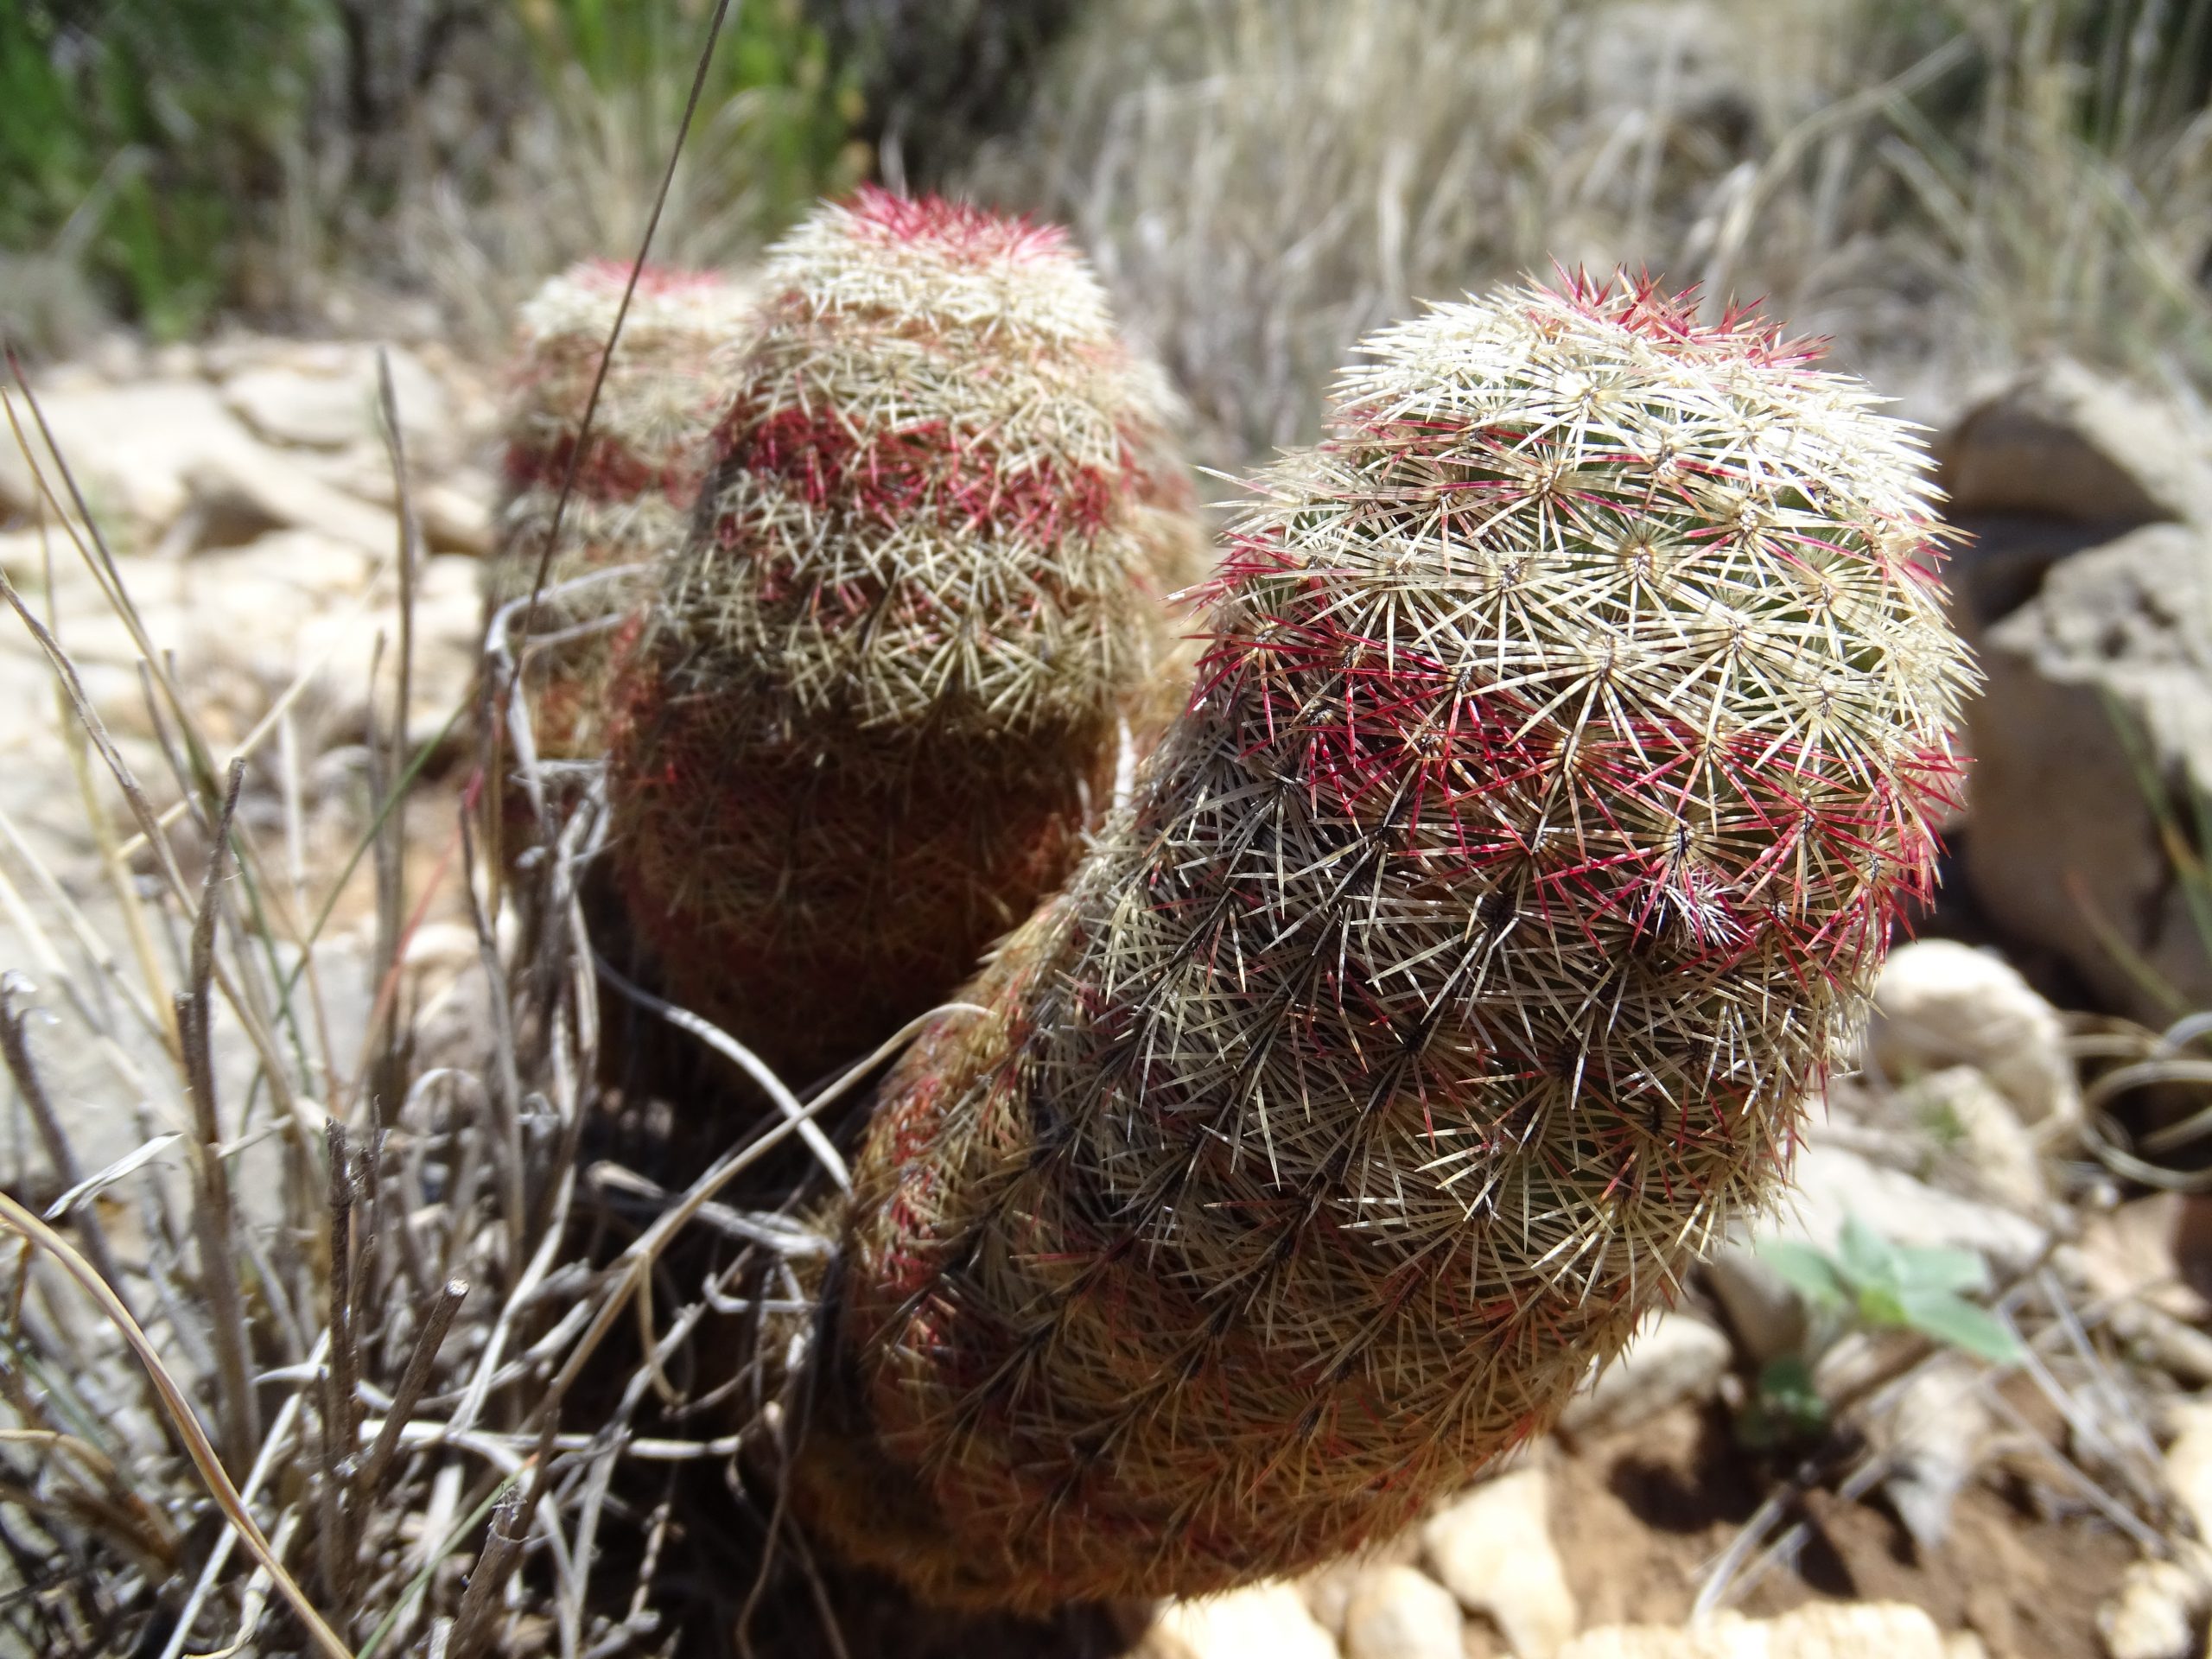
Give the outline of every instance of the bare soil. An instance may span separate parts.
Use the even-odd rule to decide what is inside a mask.
[[[1925,1609],[1942,1630],[1974,1631],[1994,1659],[2103,1659],[2093,1614],[2136,1554],[2131,1542],[2100,1519],[2057,1501],[2054,1491],[2019,1471],[1991,1471],[1961,1495],[1947,1542],[1925,1554],[1879,1500],[1853,1503],[1820,1488],[1806,1492],[1796,1516],[1810,1522],[1812,1534],[1795,1561],[1764,1574],[1735,1604],[1746,1616],[1772,1616],[1817,1599],[1909,1601]],[[1734,1445],[1723,1408],[1685,1407],[1630,1430],[1572,1449],[1554,1466],[1552,1527],[1588,1627],[1614,1623],[1680,1624],[1688,1616],[1702,1576],[1774,1486],[1777,1474]]]

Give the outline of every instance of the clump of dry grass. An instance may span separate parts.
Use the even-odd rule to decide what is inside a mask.
[[[1124,316],[1155,346],[1208,423],[1214,460],[1233,466],[1316,435],[1326,380],[1355,338],[1414,305],[1565,264],[1649,269],[1674,288],[1703,283],[1711,321],[1732,297],[1757,297],[1797,327],[1832,335],[1847,365],[1910,391],[2054,347],[2145,372],[2212,381],[2212,309],[2198,281],[2212,246],[2212,127],[2195,70],[2212,13],[2203,0],[2089,7],[2079,0],[1777,5],[1763,0],[1662,7],[1590,0],[1535,7],[1481,0],[1100,0],[1067,46],[1020,133],[985,151],[965,180],[982,197],[1066,220],[1092,253]]]
[[[479,856],[476,823],[502,770],[487,727],[476,770],[456,792],[425,781],[448,734],[408,733],[411,575],[421,557],[394,442],[406,537],[394,552],[402,597],[381,675],[360,839],[338,870],[318,869],[301,836],[299,769],[274,718],[224,755],[156,652],[144,650],[144,681],[168,775],[139,778],[92,707],[62,639],[11,585],[0,592],[46,652],[86,762],[86,809],[97,829],[119,804],[136,835],[99,834],[128,946],[118,955],[19,836],[16,863],[67,925],[57,938],[3,870],[0,894],[36,957],[35,973],[0,981],[0,1057],[44,1154],[40,1198],[0,1198],[0,1231],[16,1242],[0,1269],[0,1541],[20,1592],[0,1602],[0,1624],[39,1653],[534,1654],[660,1651],[699,1605],[728,1623],[739,1605],[665,1582],[685,1526],[671,1495],[689,1465],[718,1471],[773,1417],[714,1405],[743,1391],[742,1364],[704,1380],[690,1347],[709,1321],[757,1321],[798,1304],[788,1266],[821,1257],[828,1243],[773,1204],[758,1215],[730,1205],[724,1192],[837,1100],[836,1090],[782,1117],[672,1191],[597,1154],[650,1106],[603,1100],[597,1085],[600,995],[577,885],[602,830],[596,791],[554,815],[519,897],[536,920],[522,960],[501,947],[495,871]],[[164,1127],[105,1168],[87,1168],[51,1073],[48,1014]],[[124,577],[64,472],[44,478],[58,556],[84,558],[125,624],[137,625]],[[464,918],[476,952],[434,1007],[423,1005],[408,948],[427,916]],[[370,972],[359,999],[339,988],[330,933],[359,866],[369,870]],[[504,609],[486,651],[486,683],[527,738],[527,706],[512,693],[528,599]],[[241,810],[241,799],[273,785],[281,810]],[[549,798],[525,757],[524,793]],[[36,420],[27,387],[10,419]]]

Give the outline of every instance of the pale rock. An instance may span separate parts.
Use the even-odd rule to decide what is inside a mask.
[[[365,441],[374,434],[373,391],[346,378],[306,374],[289,368],[269,367],[246,371],[223,384],[224,400],[258,436],[278,445],[335,448]]]
[[[411,931],[402,956],[402,965],[411,971],[456,973],[480,960],[480,944],[474,927],[454,921],[429,921]]]
[[[1744,1241],[1726,1243],[1703,1264],[1704,1281],[1720,1305],[1738,1345],[1758,1365],[1802,1349],[1808,1333],[1804,1304],[1788,1283]]]
[[[1877,983],[1866,1044],[1867,1066],[1892,1084],[1907,1082],[1922,1074],[1961,1065],[1975,1067],[2003,1094],[2025,1124],[2070,1123],[2079,1116],[2079,1092],[2059,1014],[2000,956],[1949,940],[1934,939],[1910,943],[1891,954]]]
[[[43,537],[35,528],[0,531],[0,573],[21,590],[42,585],[48,548],[58,565],[76,557],[66,537],[59,533]]]
[[[196,380],[150,381],[122,389],[99,385],[55,387],[50,378],[39,387],[40,406],[54,441],[103,528],[126,543],[151,543],[183,512],[190,499],[188,474],[210,462],[236,463],[264,448],[229,411],[213,389]],[[41,499],[31,468],[16,443],[0,442],[0,512],[30,515]],[[51,452],[33,435],[33,452],[58,499],[67,498]]]
[[[2193,1524],[2197,1540],[2212,1545],[2212,1399],[2196,1398],[2170,1407],[2167,1419],[2174,1434],[2163,1459],[2163,1479],[2176,1509]]]
[[[204,375],[206,365],[198,344],[189,341],[172,341],[153,348],[147,359],[154,378],[177,379],[197,379]]]
[[[1965,840],[1965,872],[1983,909],[2010,935],[2061,957],[2108,1005],[2155,1027],[2172,1017],[2171,1006],[2149,992],[2113,948],[2133,953],[2190,1007],[2212,1004],[2212,964],[2190,912],[2188,890],[2168,859],[2145,777],[2155,779],[2154,793],[2176,803],[2212,796],[2212,531],[2163,523],[2141,528],[2056,564],[2030,600],[1989,629],[1980,655],[1987,685],[1968,710],[1967,746],[1975,757],[1971,832]]]
[[[346,544],[304,530],[284,530],[244,545],[176,559],[124,559],[124,579],[153,649],[175,653],[181,675],[214,735],[226,741],[240,737],[303,674],[310,683],[294,711],[310,754],[334,741],[353,741],[367,726],[370,668],[383,639],[385,703],[397,640],[395,580],[384,563]],[[479,562],[461,556],[433,556],[416,573],[410,731],[416,741],[432,736],[457,709],[474,683],[481,624]],[[54,598],[60,635],[101,717],[120,734],[151,736],[137,670],[141,652],[132,633],[73,561],[58,569]],[[0,663],[18,659],[42,677],[44,663],[13,618],[0,618]]]
[[[1998,1092],[1984,1071],[1972,1065],[1957,1065],[1923,1076],[1901,1092],[1900,1102],[1935,1140],[1939,1151],[1929,1175],[1940,1185],[2035,1220],[2047,1217],[2050,1198],[2035,1138],[2018,1117],[2012,1103]]]
[[[104,379],[112,384],[130,383],[145,378],[148,367],[147,355],[143,343],[136,334],[123,329],[111,329],[91,342],[81,353],[83,363]]]
[[[1815,1140],[1802,1150],[1794,1172],[1796,1224],[1772,1230],[1783,1236],[1804,1235],[1822,1249],[1835,1250],[1846,1219],[1853,1217],[1897,1246],[1972,1250],[1982,1255],[1998,1274],[2006,1277],[2027,1271],[2042,1256],[2048,1238],[2044,1228],[2004,1208],[1940,1190],[1898,1170],[1885,1167],[1856,1152]]]
[[[222,381],[223,399],[256,434],[274,444],[327,449],[382,445],[377,349],[372,345],[334,342],[280,342],[273,353],[228,374]],[[446,390],[412,353],[403,348],[387,347],[400,429],[413,461],[443,461],[452,446],[453,416]]]
[[[1497,1627],[1517,1659],[1548,1659],[1575,1633],[1579,1610],[1549,1529],[1548,1478],[1540,1468],[1524,1468],[1500,1475],[1472,1489],[1429,1520],[1422,1528],[1422,1546],[1435,1575],[1466,1609],[1486,1615]]]
[[[1415,1567],[1390,1564],[1363,1573],[1347,1605],[1343,1647],[1347,1659],[1461,1659],[1463,1623],[1459,1604],[1451,1592]]]
[[[400,538],[396,516],[326,483],[291,457],[264,445],[251,443],[241,451],[207,456],[191,468],[186,479],[194,504],[207,518],[238,521],[258,518],[272,526],[308,529],[375,557],[395,555]]]
[[[1562,1649],[1556,1659],[1948,1659],[1948,1643],[1928,1614],[1918,1607],[1904,1604],[1815,1602],[1770,1620],[1753,1621],[1725,1612],[1694,1630],[1647,1625],[1607,1627],[1585,1634]]]
[[[1834,1141],[1839,1137],[1815,1124],[1796,1158],[1791,1192],[1777,1211],[1761,1219],[1751,1231],[1725,1244],[1705,1264],[1704,1275],[1741,1348],[1759,1364],[1802,1348],[1807,1334],[1804,1308],[1786,1281],[1758,1255],[1762,1243],[1773,1238],[1802,1238],[1833,1254],[1837,1249],[1845,1220],[1854,1216],[1879,1235],[1902,1246],[1967,1249],[1981,1254],[1998,1274],[2008,1276],[2026,1270],[2043,1255],[2048,1234],[2037,1223],[1995,1204],[1938,1188]]]
[[[1573,1434],[1595,1434],[1628,1428],[1662,1413],[1678,1402],[1708,1397],[1729,1367],[1732,1351],[1726,1336],[1692,1313],[1661,1309],[1645,1318],[1620,1356],[1599,1373],[1593,1386],[1573,1399],[1563,1414],[1560,1426]]]
[[[410,739],[417,744],[436,734],[461,708],[475,683],[483,626],[479,562],[464,556],[439,554],[425,560],[418,574],[414,602],[414,659],[409,714]],[[367,612],[334,612],[314,617],[300,629],[293,659],[299,665],[313,664],[333,697],[328,721],[334,731],[350,735],[366,729],[368,677],[381,633],[387,676],[397,645],[397,623],[389,594],[383,592],[381,607]]]
[[[1971,1630],[1944,1633],[1942,1649],[1944,1659],[1990,1659],[1988,1649],[1980,1635]]]
[[[1314,1618],[1335,1637],[1342,1639],[1351,1598],[1376,1563],[1359,1556],[1339,1556],[1308,1572],[1297,1583]]]
[[[480,942],[474,926],[450,921],[428,921],[415,929],[408,938],[400,964],[410,982],[410,1001],[419,1011],[416,1017],[419,1026],[454,996],[463,982],[477,976],[481,959]]]
[[[2031,366],[1973,408],[1939,440],[1936,449],[1951,517],[1964,519],[2004,514],[2128,526],[2212,516],[2212,438],[2200,413],[2065,359]]]
[[[1943,1659],[1944,1637],[1928,1613],[1917,1606],[1897,1603],[1811,1603],[1766,1623],[1770,1659]]]
[[[1957,1356],[1943,1357],[1916,1372],[1876,1426],[1876,1441],[1886,1450],[1890,1472],[1884,1478],[1884,1493],[1918,1547],[1931,1551],[1946,1542],[1955,1500],[1971,1481],[1985,1449],[1999,1427],[1994,1413],[1981,1393],[1982,1368]]]
[[[2119,1311],[2123,1305],[2146,1304],[2177,1320],[2193,1324],[2212,1319],[2212,1306],[2196,1287],[2212,1277],[2212,1264],[2203,1261],[2189,1224],[2193,1205],[2201,1202],[2174,1192],[2147,1194],[2082,1217],[2077,1249],[2065,1258],[2067,1266],[2094,1300]]]
[[[1205,1599],[1171,1603],[1160,1611],[1145,1646],[1152,1659],[1339,1659],[1336,1643],[1314,1618],[1295,1586],[1280,1580]]]
[[[197,381],[163,381],[118,389],[101,386],[46,393],[41,404],[58,446],[99,524],[119,552],[154,549],[180,554],[199,548],[241,544],[272,528],[303,527],[375,556],[390,555],[398,543],[394,516],[320,480],[293,456],[257,439],[226,409],[212,388]],[[0,443],[0,512],[30,515],[39,499],[31,469],[14,443]],[[35,438],[34,453],[58,498],[67,499],[52,454]]]
[[[2094,1622],[2108,1659],[2194,1659],[2199,1649],[2194,1620],[2203,1601],[2200,1586],[2186,1569],[2174,1562],[2148,1560],[2134,1562],[2123,1573],[2119,1588],[2098,1606]]]
[[[441,478],[426,478],[410,459],[410,496],[424,542],[431,550],[467,553],[479,557],[489,556],[497,543],[492,505],[497,489],[490,476],[478,468],[455,468]],[[339,455],[302,454],[296,459],[322,481],[380,508],[396,512],[397,496],[388,457],[381,454],[352,453]]]

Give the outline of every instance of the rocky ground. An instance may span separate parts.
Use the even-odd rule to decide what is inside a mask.
[[[2212,1560],[2212,1206],[2187,1195],[2197,1090],[2184,1027],[2165,1048],[2151,1034],[2212,1001],[2197,813],[2212,780],[2212,441],[2188,414],[2063,365],[1993,391],[1944,434],[1942,459],[1961,528],[1955,607],[1989,677],[1965,740],[1978,757],[1942,905],[1886,971],[1860,1077],[1839,1084],[1808,1133],[1794,1210],[1730,1246],[1573,1409],[1562,1432],[1366,1561],[1164,1612],[1143,1641],[1153,1659],[1798,1659],[1878,1652],[1889,1659],[2186,1659],[2204,1652]],[[397,650],[397,518],[369,345],[239,337],[150,353],[119,343],[38,377],[41,411],[113,548],[143,635],[190,691],[211,735],[250,757],[245,811],[287,828],[296,899],[342,869],[362,830],[371,674]],[[25,627],[0,620],[0,968],[20,969],[55,1020],[40,1046],[94,1163],[123,1156],[149,1126],[53,987],[80,961],[131,949],[117,884],[143,878],[112,802],[89,814],[47,659]],[[432,347],[388,353],[424,556],[416,573],[409,728],[418,741],[453,727],[475,673],[497,392],[486,375]],[[79,664],[86,697],[159,808],[177,798],[140,649],[12,444],[0,444],[0,568]],[[1844,1255],[1847,1223],[1903,1248],[1970,1252],[2022,1349],[1999,1363],[1865,1317],[1821,1328],[1761,1245],[1787,1236]],[[360,875],[332,914],[316,958],[333,1019],[365,1027],[371,915]],[[455,850],[426,811],[417,856],[434,900],[409,957],[430,995],[442,964],[474,949],[435,896]],[[19,1189],[42,1179],[17,1110],[0,1137],[0,1172]],[[1777,1430],[1777,1379],[1795,1375],[1827,1404]]]

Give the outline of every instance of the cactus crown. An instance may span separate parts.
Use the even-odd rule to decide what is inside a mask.
[[[631,500],[658,493],[686,512],[702,480],[708,456],[702,439],[726,402],[727,353],[744,323],[745,296],[717,274],[650,266],[641,273],[601,392],[588,453],[578,472],[578,495],[584,504]],[[574,454],[577,429],[630,273],[626,264],[603,260],[582,263],[549,280],[522,308],[505,469],[510,493],[558,492]],[[680,540],[683,518],[672,520]]]
[[[1178,495],[1163,383],[1116,340],[1096,284],[1061,234],[963,206],[871,192],[820,209],[774,250],[715,444],[715,467],[683,549],[666,563],[626,675],[610,775],[620,865],[634,917],[677,991],[788,1070],[851,1058],[948,993],[1071,868],[1132,729],[1156,713],[1151,679],[1174,646],[1164,594],[1192,575],[1179,565],[1199,540]]]
[[[506,421],[499,550],[484,572],[487,601],[493,608],[528,594],[535,585],[563,487],[573,462],[577,478],[545,575],[554,587],[601,568],[647,563],[680,544],[709,458],[708,437],[726,402],[730,347],[745,316],[743,296],[717,275],[654,268],[643,271],[605,379],[585,453],[576,457],[584,411],[630,271],[626,265],[601,260],[577,265],[548,281],[523,308]],[[610,635],[586,633],[535,659],[534,728],[539,753],[563,758],[594,756],[601,747],[613,646]],[[609,582],[551,603],[540,618],[544,632],[618,615],[635,601],[643,582]]]
[[[880,734],[964,731],[991,742],[1108,728],[1162,646],[1155,553],[1140,509],[1170,407],[1162,381],[1116,340],[1097,283],[1059,232],[932,199],[912,201],[870,191],[820,210],[774,249],[763,273],[763,316],[735,397],[715,436],[720,465],[698,536],[666,585],[662,609],[690,639],[710,643],[718,680],[741,662],[785,704],[794,727],[852,727]]]
[[[1774,1193],[1800,1114],[1859,1014],[1899,906],[1931,880],[1930,809],[1954,775],[1947,730],[1968,672],[1923,563],[1933,536],[1913,439],[1859,388],[1749,316],[1707,327],[1649,284],[1576,284],[1447,306],[1374,337],[1344,381],[1331,440],[1269,472],[1217,581],[1197,695],[1064,897],[1014,938],[972,995],[988,1017],[948,1016],[890,1078],[861,1162],[843,1330],[877,1445],[931,1505],[930,1524],[887,1547],[823,1480],[817,1511],[851,1547],[944,1597],[986,1600],[1191,1592],[1310,1562],[1389,1528],[1549,1418],[1732,1214]]]

